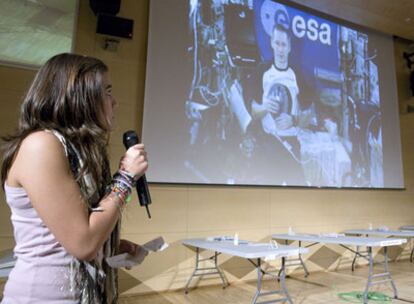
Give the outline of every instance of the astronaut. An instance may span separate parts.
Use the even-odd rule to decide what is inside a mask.
[[[289,65],[289,54],[291,50],[291,43],[288,31],[281,25],[276,25],[273,30],[270,43],[273,50],[273,62],[269,69],[263,73],[262,84],[263,91],[261,104],[255,100],[252,104],[252,116],[257,119],[261,119],[263,128],[266,133],[271,134],[275,132],[279,135],[283,136],[287,134],[294,136],[295,126],[299,112],[298,96],[299,92],[295,73]]]

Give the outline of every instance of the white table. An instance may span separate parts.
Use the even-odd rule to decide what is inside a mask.
[[[387,247],[400,245],[406,243],[407,239],[405,239],[370,237],[358,237],[339,235],[332,236],[326,235],[309,234],[299,233],[292,234],[273,234],[272,238],[288,241],[299,241],[299,245],[300,247],[302,242],[312,243],[304,247],[307,248],[319,243],[330,244],[337,244],[346,249],[349,250],[359,256],[366,258],[369,263],[369,270],[368,279],[364,293],[363,304],[368,303],[368,293],[371,286],[377,285],[388,281],[391,285],[394,293],[394,297],[398,299],[397,289],[388,268],[388,260]],[[384,247],[384,272],[373,274],[373,266],[374,262],[372,252],[373,247]],[[358,250],[354,250],[348,246],[363,246],[367,247],[367,255],[362,255]],[[300,261],[305,271],[305,276],[309,275],[304,262],[301,258]]]
[[[414,230],[410,231],[411,230],[394,230],[374,229],[352,229],[348,230],[343,231],[345,234],[358,235],[375,235],[387,237],[386,236],[400,237],[410,239],[412,240],[414,237]],[[414,249],[414,245],[411,251],[410,257],[410,261],[413,262]],[[353,265],[357,256],[356,254]]]
[[[223,282],[223,289],[229,284],[224,274],[217,264],[217,258],[220,253],[243,258],[248,260],[254,265],[257,270],[258,279],[256,292],[251,303],[270,303],[283,302],[287,301],[291,304],[293,303],[286,287],[285,280],[285,258],[308,252],[308,249],[284,245],[277,245],[277,249],[272,243],[259,243],[247,241],[240,241],[238,246],[231,240],[217,240],[222,238],[203,239],[188,239],[181,241],[184,245],[196,248],[196,263],[195,268],[185,287],[185,292],[188,293],[188,288],[193,277],[214,274],[219,274]],[[268,292],[261,292],[263,275],[268,275],[275,276],[263,270],[261,266],[262,259],[267,260],[273,260],[282,258],[282,265],[277,278],[281,284],[281,290],[277,290]],[[260,302],[256,302],[260,296],[267,296],[279,293],[283,298]],[[200,260],[200,249],[214,251],[214,256]],[[200,267],[199,263],[205,260],[214,260],[214,267]]]
[[[7,278],[9,274],[13,268],[15,264],[16,260],[13,255],[13,252],[10,250],[0,257],[0,278]]]

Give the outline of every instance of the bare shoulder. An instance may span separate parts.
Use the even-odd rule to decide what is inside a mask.
[[[53,133],[45,131],[37,131],[27,136],[22,142],[19,151],[19,156],[26,156],[30,158],[42,158],[43,156],[50,157],[55,157],[64,156],[64,149],[62,144],[59,140]]]
[[[20,161],[25,163],[25,166],[30,166],[41,163],[46,163],[50,166],[54,167],[59,166],[64,168],[67,161],[63,145],[60,141],[53,133],[45,131],[38,131],[33,133],[28,136],[23,140],[18,153],[18,158]]]
[[[43,131],[37,131],[27,136],[22,142],[11,169],[10,174],[11,179],[16,181],[20,184],[24,184],[24,180],[29,177],[33,179],[32,175],[39,176],[39,173],[45,171],[54,172],[58,171],[65,175],[68,169],[68,164],[63,145],[55,135],[49,132]]]

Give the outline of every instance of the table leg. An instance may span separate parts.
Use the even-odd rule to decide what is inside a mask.
[[[280,278],[280,282],[282,289],[283,293],[286,295],[287,301],[291,304],[293,304],[292,300],[288,292],[286,285],[286,281],[285,262],[286,258],[284,257],[282,257],[282,275]],[[307,271],[306,269],[305,267],[305,271]]]
[[[352,262],[351,268],[352,272],[355,270],[356,262],[358,257],[362,257],[368,260],[369,262],[368,255],[368,248],[367,251],[360,251],[360,247],[362,246],[356,246],[356,250],[354,251],[355,255]],[[361,234],[357,234],[357,236],[361,236]],[[367,233],[366,237],[370,236]],[[364,255],[365,254],[367,255]]]
[[[196,259],[195,268],[192,273],[185,286],[185,290],[184,288],[186,295],[188,292],[188,288],[191,282],[191,281],[195,275],[198,270],[199,258],[199,249],[197,246],[196,251]]]
[[[369,289],[372,285],[373,271],[373,263],[372,248],[370,247],[368,247],[369,268],[369,272],[367,284],[363,295],[363,303],[366,304],[368,303],[368,295]]]
[[[227,279],[224,274],[219,267],[217,262],[218,252],[215,252],[214,257],[214,267],[200,267],[200,262],[206,260],[211,260],[213,257],[205,259],[200,259],[200,248],[196,247],[196,259],[195,268],[192,273],[185,286],[184,290],[187,295],[189,291],[189,286],[192,280],[195,276],[199,276],[201,277],[205,275],[211,275],[218,274],[220,277],[223,283],[223,288],[227,287],[229,284]]]
[[[285,267],[285,268],[289,266],[296,266],[300,265],[304,270],[305,274],[304,275],[305,278],[309,276],[309,272],[302,258],[302,254],[300,252],[298,255],[298,258],[295,258],[287,259],[286,262],[292,262],[299,261],[299,264],[295,263],[286,264]],[[280,278],[282,270],[281,268],[278,273],[278,277]],[[302,242],[303,241],[299,241],[299,248],[301,248]],[[285,240],[285,244],[288,245],[288,240]],[[280,281],[280,279],[277,280]],[[314,245],[313,243],[312,245]]]
[[[302,254],[300,252],[299,255],[299,259],[302,266],[304,268],[305,274],[305,275],[303,276],[308,277],[309,273],[309,272],[302,258]],[[301,241],[299,241],[299,248],[301,248]]]
[[[222,271],[218,266],[217,260],[218,254],[218,252],[215,252],[214,260],[215,264],[215,268],[216,268],[222,280],[223,284],[223,289],[225,289],[229,284],[229,283],[226,277]]]
[[[389,247],[384,247],[384,265],[385,275],[388,276],[389,280],[393,290],[394,294],[394,298],[398,299],[398,295],[396,287],[390,272],[389,273],[388,262],[388,255],[387,248]]]
[[[252,304],[254,304],[256,303],[258,298],[261,294],[262,281],[263,275],[261,267],[261,261],[259,258],[257,261],[257,285],[256,292],[252,300]]]
[[[356,252],[352,262],[352,267],[351,265],[352,273],[355,269],[355,266],[356,260],[358,256],[359,250],[359,246],[356,246]]]
[[[292,300],[289,294],[287,289],[286,284],[285,266],[286,258],[282,256],[282,264],[281,269],[277,278],[280,283],[281,289],[267,292],[262,292],[262,284],[263,276],[266,274],[270,275],[270,274],[261,269],[261,259],[257,259],[257,263],[255,263],[251,260],[248,260],[256,266],[257,272],[257,285],[256,292],[252,300],[251,304],[266,304],[271,303],[288,302],[289,304],[293,304]],[[257,302],[260,296],[267,296],[274,295],[278,294],[282,296],[282,298],[274,299]]]
[[[382,284],[388,282],[390,283],[394,294],[394,298],[398,298],[397,288],[396,287],[388,267],[388,247],[384,247],[384,272],[380,273],[374,274],[373,266],[374,262],[373,261],[372,248],[368,246],[369,268],[369,272],[367,284],[363,296],[363,303],[366,304],[368,303],[368,295],[370,287],[378,284]],[[381,278],[381,280],[373,280]]]

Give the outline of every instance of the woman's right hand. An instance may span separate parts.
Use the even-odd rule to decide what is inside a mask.
[[[125,171],[134,176],[135,180],[139,178],[144,174],[148,167],[147,153],[146,153],[144,145],[140,143],[133,146],[129,148],[121,159],[119,168],[124,171]]]

